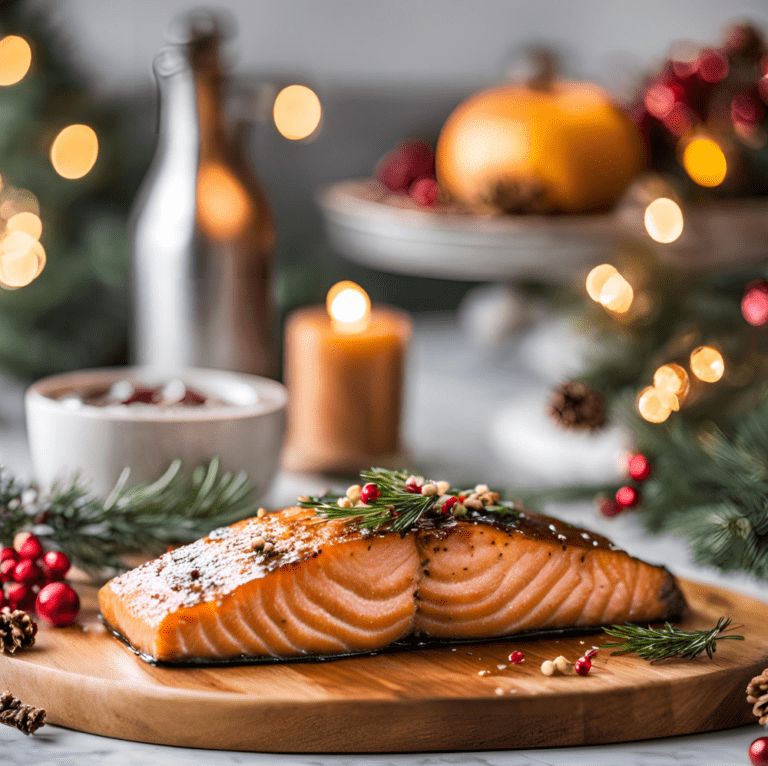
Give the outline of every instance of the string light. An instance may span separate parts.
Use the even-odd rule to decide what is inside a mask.
[[[12,232],[17,231],[26,233],[30,237],[35,240],[39,240],[42,233],[42,221],[38,216],[31,212],[21,212],[12,216],[8,221],[6,225],[6,232]]]
[[[295,84],[282,89],[276,97],[273,108],[273,118],[278,131],[286,138],[293,140],[299,140],[307,138],[313,134],[319,126],[322,115],[322,109],[320,101],[315,92],[306,86]]]
[[[18,83],[27,73],[31,64],[32,52],[29,44],[24,38],[14,35],[10,35],[0,39],[0,86],[9,86]]]
[[[654,374],[653,381],[653,385],[657,390],[670,394],[675,398],[671,409],[677,411],[679,407],[686,399],[690,389],[690,379],[685,369],[679,364],[672,363],[664,365],[658,368]]]
[[[46,256],[45,251],[41,244],[24,232],[16,231],[6,235],[0,242],[0,286],[10,289],[23,287],[31,283],[42,271],[46,262]]]
[[[601,292],[606,281],[612,276],[618,273],[617,269],[610,264],[602,264],[593,268],[589,273],[586,279],[586,289],[589,296],[592,300],[599,303]]]
[[[591,299],[616,313],[624,313],[629,310],[633,300],[634,294],[632,287],[616,268],[609,264],[601,264],[590,271],[586,279],[586,289]]]
[[[661,423],[666,421],[675,407],[672,406],[676,403],[675,396],[652,386],[648,386],[640,392],[637,401],[637,408],[641,416],[646,420],[653,423]]]
[[[682,163],[687,173],[694,182],[705,187],[716,187],[724,181],[727,171],[727,162],[721,147],[713,140],[706,138],[697,138],[692,140],[685,146],[682,156]]]
[[[74,124],[65,128],[57,135],[52,144],[50,152],[51,163],[58,174],[67,179],[75,180],[84,176],[95,166],[98,155],[98,138],[94,130],[86,125]]]
[[[706,346],[701,346],[694,350],[690,356],[690,362],[691,370],[696,377],[704,382],[711,383],[719,381],[723,376],[725,367],[723,357],[716,349]]]
[[[675,241],[681,236],[684,226],[684,220],[681,208],[674,200],[665,197],[661,197],[651,202],[646,208],[644,215],[644,225],[650,237],[657,242],[664,244],[668,244]]]

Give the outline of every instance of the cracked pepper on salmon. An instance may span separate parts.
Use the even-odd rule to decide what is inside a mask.
[[[411,635],[437,639],[485,639],[532,631],[675,619],[685,604],[674,577],[663,567],[650,565],[616,548],[604,537],[545,516],[523,511],[513,518],[426,519],[406,533],[363,530],[345,520],[320,518],[313,509],[293,507],[213,531],[209,536],[165,554],[108,582],[98,593],[101,612],[108,625],[145,656],[162,662],[301,656],[372,652]]]

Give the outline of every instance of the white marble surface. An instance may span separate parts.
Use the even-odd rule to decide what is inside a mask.
[[[173,766],[177,764],[210,764],[214,766],[241,764],[272,764],[282,766],[528,766],[748,766],[747,748],[763,731],[757,724],[728,731],[661,740],[592,747],[544,749],[500,752],[376,755],[282,755],[193,750],[152,745],[109,739],[47,725],[31,738],[4,726],[0,732],[0,762],[24,766]],[[524,370],[510,351],[492,353],[473,348],[462,342],[451,319],[436,316],[417,324],[410,362],[406,407],[406,435],[414,462],[457,481],[481,479],[498,485],[515,484],[526,477],[509,473],[508,462],[497,459],[489,435],[500,406],[514,397],[537,387],[536,375]],[[655,562],[667,564],[678,574],[728,586],[768,601],[768,587],[740,576],[725,576],[692,564],[684,542],[669,536],[654,537],[644,534],[630,513],[609,521],[598,516],[589,504],[550,509],[570,521],[584,524],[609,536],[627,550]],[[24,438],[19,386],[0,382],[0,461],[17,473],[30,473],[29,457]],[[297,494],[320,489],[320,479],[283,474],[272,491],[269,504],[275,508],[294,500]]]

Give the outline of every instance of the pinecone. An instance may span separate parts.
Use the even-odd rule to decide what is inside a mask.
[[[558,424],[568,429],[595,431],[603,426],[606,420],[605,404],[602,395],[585,383],[580,381],[567,381],[556,388],[550,400],[549,414]]]
[[[761,675],[753,678],[748,685],[746,690],[748,703],[753,703],[753,713],[758,718],[761,725],[768,723],[768,667]]]
[[[17,728],[25,734],[32,734],[45,723],[46,717],[45,710],[24,704],[8,691],[0,693],[0,723]]]
[[[10,607],[4,607],[0,613],[0,640],[2,644],[2,650],[6,653],[14,654],[17,649],[25,649],[34,645],[37,631],[37,625],[26,612],[19,610],[11,611]]]
[[[532,178],[528,179],[511,177],[504,177],[491,184],[487,192],[482,198],[483,203],[499,213],[508,214],[531,213],[543,213],[550,212],[553,207],[546,188],[538,179]]]

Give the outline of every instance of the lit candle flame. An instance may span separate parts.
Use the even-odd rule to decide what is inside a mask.
[[[727,163],[725,155],[719,145],[713,140],[706,138],[695,138],[685,145],[682,156],[682,163],[687,173],[694,182],[705,187],[716,187],[724,181],[727,171]]]
[[[52,143],[50,153],[51,163],[58,174],[67,179],[73,180],[85,176],[95,165],[98,155],[98,138],[94,130],[87,125],[79,124],[73,124],[61,130]]]
[[[328,293],[326,303],[327,310],[333,322],[334,328],[340,332],[348,334],[360,333],[366,330],[370,324],[370,300],[368,295],[360,286],[350,281],[342,281],[333,286]]]
[[[273,118],[278,131],[286,138],[293,140],[299,140],[307,138],[315,132],[320,124],[322,116],[322,107],[318,97],[314,91],[303,85],[294,84],[283,88],[276,97],[273,108]]]
[[[651,202],[646,208],[644,215],[644,225],[650,237],[657,242],[664,244],[668,244],[675,241],[681,236],[684,226],[683,214],[681,208],[674,200],[665,197],[661,197]]]

